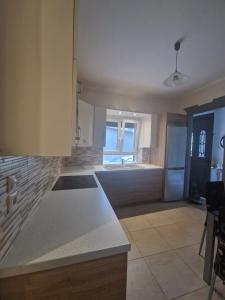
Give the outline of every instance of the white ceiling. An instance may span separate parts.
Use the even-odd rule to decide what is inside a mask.
[[[78,43],[78,78],[90,86],[100,87],[126,94],[145,95],[158,97],[177,97],[184,93],[200,87],[225,75],[225,0],[79,0]],[[163,80],[174,71],[175,55],[173,48],[174,42],[184,36],[180,52],[178,69],[191,77],[188,85],[181,89],[170,89],[163,86]]]

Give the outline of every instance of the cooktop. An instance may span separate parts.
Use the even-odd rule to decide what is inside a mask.
[[[78,175],[76,176],[60,176],[56,182],[52,190],[63,190],[78,189],[97,188],[97,185],[93,175]]]

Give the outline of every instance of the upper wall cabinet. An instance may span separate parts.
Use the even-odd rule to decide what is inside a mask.
[[[85,147],[89,147],[94,146],[102,149],[105,145],[106,125],[106,109],[102,107],[94,106],[80,99],[79,98],[78,105],[78,125],[79,141],[78,146]]]
[[[94,130],[93,137],[93,142],[94,146],[101,148],[105,146],[106,138],[106,109],[103,107],[94,106],[94,127],[93,132]]]
[[[93,105],[79,99],[78,102],[78,120],[79,136],[80,140],[78,145],[81,146],[92,146],[93,142],[93,125],[94,113],[94,109]]]
[[[148,116],[143,117],[141,123],[140,134],[139,147],[142,148],[149,148],[151,145],[151,115],[146,115]]]
[[[71,154],[72,140],[74,136],[76,81],[76,8],[74,0],[1,0],[0,5],[1,16],[0,49],[1,78],[0,83],[0,153],[8,155],[25,155],[66,156]]]

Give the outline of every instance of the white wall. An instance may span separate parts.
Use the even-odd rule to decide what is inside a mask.
[[[212,159],[216,161],[219,165],[221,167],[223,163],[223,155],[224,151],[222,147],[221,149],[220,142],[221,137],[225,135],[225,108],[220,108],[222,109],[215,110],[214,115],[214,129],[213,144],[212,155]]]
[[[139,97],[120,95],[116,93],[113,93],[95,88],[83,87],[82,90],[81,98],[91,104],[107,108],[134,112],[149,113],[175,112],[176,112],[176,101],[173,99],[158,99],[154,98],[150,99],[148,96],[137,98]]]
[[[174,98],[160,98],[144,96],[140,97],[130,96],[121,95],[97,88],[91,87],[83,87],[82,92],[82,98],[86,101],[90,103],[107,108],[146,113],[160,113],[165,112],[180,113],[184,113],[184,109],[188,107],[196,105],[201,105],[210,102],[214,99],[225,95],[225,78],[221,79],[208,84],[201,88],[193,91],[185,95]]]
[[[210,102],[214,99],[225,95],[225,78],[218,80],[211,83],[199,89],[192,92],[185,96],[181,97],[175,101],[176,103],[176,109],[180,111],[183,111],[185,107],[186,108],[195,105],[201,105]]]

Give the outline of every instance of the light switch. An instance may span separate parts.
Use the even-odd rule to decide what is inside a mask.
[[[7,192],[10,193],[14,193],[16,191],[17,185],[17,181],[16,176],[10,176],[8,177],[7,178]]]

